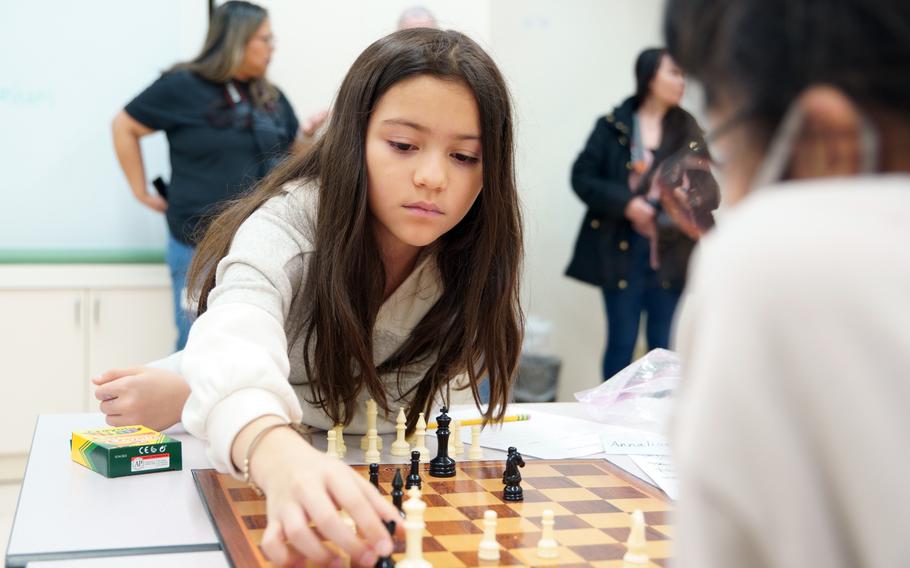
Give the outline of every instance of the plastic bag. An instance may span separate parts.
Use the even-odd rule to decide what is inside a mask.
[[[681,372],[679,358],[676,353],[663,349],[655,349],[631,364],[604,383],[594,388],[578,392],[574,395],[594,420],[611,424],[650,431],[660,434],[665,433],[665,427],[671,411],[672,397],[679,384]]]

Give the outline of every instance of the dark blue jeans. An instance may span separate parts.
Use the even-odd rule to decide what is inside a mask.
[[[178,333],[175,347],[177,351],[182,350],[185,346],[194,315],[189,311],[186,298],[186,275],[195,249],[179,241],[169,234],[166,252],[166,262],[169,267],[172,282],[175,322]]]
[[[607,343],[602,365],[603,380],[607,380],[631,363],[643,314],[645,315],[646,335],[649,350],[668,347],[673,317],[682,290],[663,288],[649,262],[650,249],[648,240],[635,233],[629,240],[631,265],[624,289],[603,289],[607,315]]]

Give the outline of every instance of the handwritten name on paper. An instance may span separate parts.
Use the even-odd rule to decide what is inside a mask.
[[[622,428],[611,428],[601,433],[601,440],[605,454],[636,455],[670,455],[670,443],[663,437],[649,432]]]

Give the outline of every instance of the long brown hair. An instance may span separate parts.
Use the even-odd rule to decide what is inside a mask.
[[[174,65],[168,72],[183,70],[188,70],[211,82],[220,83],[227,83],[235,76],[243,61],[247,45],[259,28],[268,17],[268,12],[263,8],[253,3],[241,0],[231,0],[222,4],[213,12],[201,52],[191,60]],[[250,79],[250,95],[253,105],[263,108],[278,100],[278,90],[264,77]]]
[[[514,173],[512,112],[508,89],[494,62],[478,45],[460,32],[425,29],[400,30],[375,42],[359,56],[342,82],[326,132],[308,153],[286,161],[215,220],[201,242],[190,269],[189,289],[200,291],[199,314],[206,310],[206,297],[215,285],[215,266],[228,252],[232,237],[244,220],[288,183],[316,182],[319,205],[314,232],[315,252],[310,256],[306,279],[290,308],[304,324],[289,333],[289,345],[302,332],[305,366],[315,399],[308,402],[318,405],[333,421],[348,423],[353,418],[356,395],[365,388],[384,410],[389,411],[380,373],[400,373],[410,364],[433,361],[422,380],[416,386],[408,413],[409,430],[414,427],[419,411],[430,413],[433,399],[458,374],[467,373],[473,398],[479,404],[478,382],[486,375],[490,384],[490,401],[485,417],[489,420],[502,418],[516,371],[522,337],[523,317],[519,303],[519,280],[522,255],[522,223]],[[377,368],[372,357],[372,332],[385,288],[385,273],[371,226],[371,213],[368,206],[365,140],[370,113],[384,93],[399,81],[422,75],[458,81],[474,92],[480,116],[483,172],[483,190],[463,220],[432,245],[444,289],[441,296],[397,352]]]

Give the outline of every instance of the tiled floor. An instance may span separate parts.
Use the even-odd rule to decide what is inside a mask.
[[[6,551],[20,488],[20,483],[0,483],[0,559],[5,558]]]

